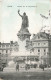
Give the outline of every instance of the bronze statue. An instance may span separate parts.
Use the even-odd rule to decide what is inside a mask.
[[[18,9],[18,13],[22,18],[22,23],[21,28],[23,28],[23,29],[28,27],[28,17],[25,12],[24,12],[22,16],[19,12],[21,11],[19,10]]]

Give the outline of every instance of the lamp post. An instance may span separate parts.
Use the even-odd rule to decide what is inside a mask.
[[[30,51],[30,66],[31,64],[31,49]]]
[[[0,54],[0,61],[1,59],[1,52]]]
[[[7,62],[8,54],[6,52],[6,64]]]
[[[1,52],[0,54],[0,66],[1,64]]]

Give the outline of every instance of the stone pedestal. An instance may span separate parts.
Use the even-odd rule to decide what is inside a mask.
[[[18,37],[19,50],[19,52],[25,53],[26,49],[25,47],[26,45],[26,40],[30,40],[30,38],[31,34],[29,33],[28,29],[24,28],[26,29],[23,29],[21,28],[17,35]]]

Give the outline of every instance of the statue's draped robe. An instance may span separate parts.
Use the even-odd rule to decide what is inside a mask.
[[[22,26],[20,27],[24,28],[28,27],[28,16],[22,16]]]

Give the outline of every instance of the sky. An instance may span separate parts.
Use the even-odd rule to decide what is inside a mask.
[[[20,14],[22,15],[25,11],[27,15],[29,20],[29,28],[28,28],[30,33],[33,34],[35,34],[39,32],[43,24],[43,26],[46,26],[44,25],[49,26],[49,22],[48,18],[47,20],[42,18],[40,15],[41,14],[46,15],[44,16],[48,16],[50,7],[51,2],[50,4],[50,0],[2,0],[1,4],[0,5],[2,4],[2,6],[0,8],[1,8],[0,11],[1,12],[3,13],[0,13],[1,14],[0,19],[1,20],[0,23],[0,42],[9,42],[13,40],[14,41],[18,41],[18,39],[17,34],[21,27],[22,20],[20,16],[18,14],[18,10],[20,10]],[[43,19],[43,23],[42,25],[42,21]]]

